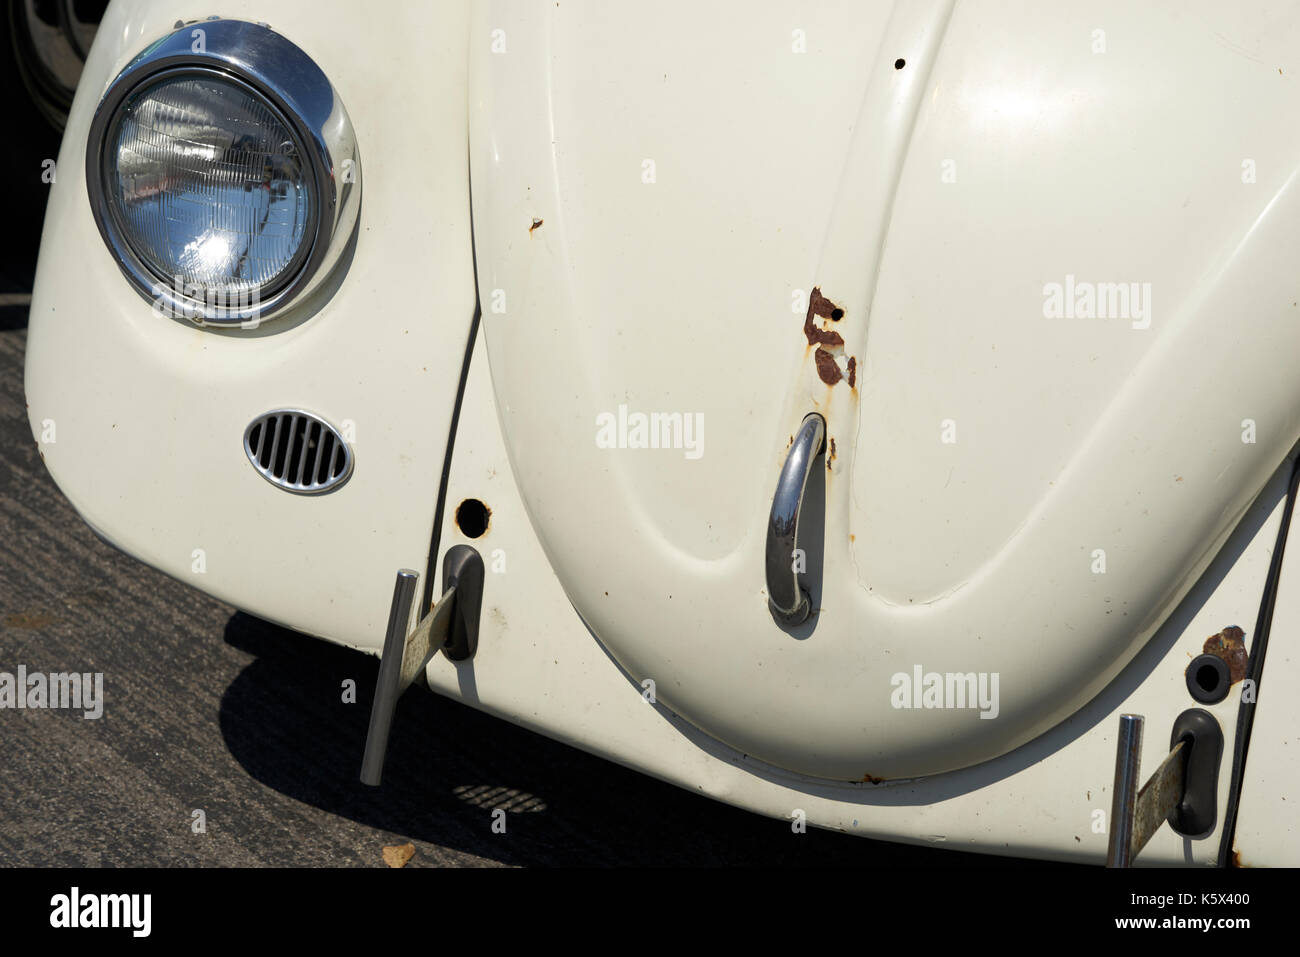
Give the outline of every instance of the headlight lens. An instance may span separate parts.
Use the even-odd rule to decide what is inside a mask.
[[[161,282],[172,283],[205,301],[245,301],[270,295],[295,273],[310,245],[313,205],[302,143],[269,102],[240,84],[220,76],[182,75],[155,82],[127,99],[110,133],[104,154],[106,194],[110,208],[133,252]]]
[[[311,293],[328,290],[326,279],[347,261],[359,218],[362,173],[355,134],[344,105],[323,71],[305,52],[264,24],[214,18],[183,24],[142,51],[110,82],[92,118],[86,149],[87,192],[98,229],[126,278],[160,315],[207,324],[254,326],[296,302],[324,302]]]

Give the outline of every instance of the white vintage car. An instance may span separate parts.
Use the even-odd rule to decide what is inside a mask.
[[[1258,3],[665,3],[226,0],[218,17],[179,0],[116,0],[108,6],[69,110],[32,301],[25,382],[32,428],[52,476],[89,525],[121,550],[252,614],[381,657],[362,779],[379,783],[394,700],[412,683],[700,793],[805,827],[969,850],[1116,864],[1300,864],[1295,785],[1300,781],[1300,545],[1284,552],[1296,494],[1300,334],[1300,7]]]

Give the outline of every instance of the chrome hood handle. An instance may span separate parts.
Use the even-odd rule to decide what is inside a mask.
[[[773,499],[767,535],[765,563],[767,589],[771,611],[778,620],[787,625],[797,625],[806,620],[811,608],[809,596],[800,586],[795,568],[795,554],[798,547],[798,525],[806,487],[813,463],[822,448],[825,434],[825,422],[820,414],[811,413],[804,418],[794,439],[781,472]]]

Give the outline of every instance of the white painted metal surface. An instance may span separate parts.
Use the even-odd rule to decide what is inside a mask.
[[[712,736],[778,766],[832,780],[909,777],[971,766],[1032,740],[1095,696],[1149,639],[1300,433],[1300,386],[1285,370],[1300,347],[1300,283],[1289,259],[1300,241],[1300,200],[1292,177],[1300,130],[1277,119],[1300,108],[1300,88],[1289,81],[1300,18],[1276,20],[1240,8],[1113,5],[1072,15],[1057,8],[930,4],[846,6],[807,26],[809,54],[792,52],[790,14],[778,7],[697,10],[659,6],[620,13],[616,30],[590,6],[501,5],[479,13],[471,130],[480,290],[505,289],[510,309],[485,321],[501,415],[524,500],[567,594],[600,641],[636,679],[655,679],[664,702]],[[789,437],[807,412],[822,411],[837,452],[826,478],[818,617],[795,634],[775,626],[767,612],[762,564],[768,503]],[[701,418],[703,451],[600,447],[598,418],[623,408]],[[899,709],[892,678],[928,672],[999,675],[998,714],[964,708]],[[856,387],[823,384],[804,332],[803,293],[816,286],[844,312],[832,360],[856,359]],[[1102,291],[1113,317],[1056,316],[1052,283],[1077,292],[1087,283],[1135,283],[1126,306]],[[507,56],[487,53],[491,27],[515,38]],[[1095,23],[1105,23],[1106,53],[1093,53]],[[1258,178],[1243,184],[1246,157]]]
[[[493,512],[479,547],[489,570],[478,654],[469,663],[431,662],[428,683],[485,710],[722,801],[847,832],[1005,853],[1102,860],[1119,712],[1147,716],[1144,769],[1159,764],[1174,717],[1192,705],[1182,672],[1207,637],[1234,623],[1250,633],[1280,515],[1281,463],[1300,435],[1300,389],[1289,369],[1300,341],[1296,172],[1300,14],[1295,7],[1176,5],[821,4],[796,15],[776,5],[402,4],[329,10],[298,0],[235,0],[221,15],[268,21],[316,59],[343,97],[356,127],[367,180],[355,253],[326,292],[259,330],[214,332],[159,318],[125,283],[92,224],[81,170],[88,117],[108,80],[179,15],[168,1],[117,0],[86,66],[51,196],[29,332],[27,386],[32,426],[52,475],[88,522],[129,553],[250,612],[332,640],[377,652],[396,568],[423,568],[473,298],[470,171],[482,322],[451,469],[443,548],[464,540],[449,518],[462,498],[480,497]],[[807,546],[817,617],[793,633],[772,622],[763,588],[763,527],[788,438],[808,411],[825,415],[835,450],[809,505],[826,518]],[[292,404],[355,428],[356,473],[340,491],[312,499],[277,492],[253,471],[240,449],[244,426],[258,413]],[[997,675],[996,708],[897,708],[895,676],[921,671]],[[1288,770],[1241,811],[1252,843],[1285,832]],[[804,326],[814,284],[844,315],[811,322],[845,341],[825,351],[844,379],[825,385]],[[1187,841],[1162,828],[1138,863],[1213,863],[1219,835]],[[697,427],[660,449],[627,447],[635,414],[676,414]],[[1251,753],[1273,754],[1295,715],[1262,711]],[[1226,799],[1238,703],[1211,705],[1228,745],[1218,791]],[[1085,288],[1122,314],[1086,318]],[[1300,862],[1285,844],[1267,862]],[[1286,662],[1275,632],[1269,660]]]
[[[958,771],[877,785],[819,780],[773,767],[711,738],[663,704],[663,684],[644,686],[620,667],[583,626],[534,531],[501,434],[485,349],[480,341],[469,377],[448,494],[449,513],[465,498],[476,497],[492,508],[491,527],[476,540],[461,536],[448,516],[442,547],[465,542],[480,550],[487,566],[479,649],[473,660],[455,664],[440,656],[426,670],[431,688],[479,709],[710,797],[786,821],[801,809],[808,824],[859,835],[970,850],[1101,863],[1105,858],[1118,714],[1128,711],[1147,716],[1142,764],[1144,780],[1165,756],[1174,719],[1193,703],[1183,673],[1209,636],[1236,622],[1250,634],[1280,519],[1287,472],[1276,473],[1207,572],[1142,651],[1095,699],[1049,732],[1004,756]],[[1190,841],[1163,827],[1138,857],[1137,866],[1214,865],[1221,833]],[[1238,703],[1235,692],[1220,704],[1205,706],[1221,723],[1227,748],[1219,780],[1219,808],[1226,800]],[[1278,858],[1297,864],[1296,848],[1280,849]],[[1266,813],[1260,827],[1277,826],[1278,819]]]
[[[390,4],[381,12],[337,9],[326,17],[317,3],[238,0],[222,8],[223,16],[269,21],[320,64],[353,114],[367,179],[355,249],[328,292],[255,330],[212,331],[160,317],[127,285],[91,220],[83,171],[87,125],[102,89],[147,43],[170,31],[179,14],[174,3],[118,2],[111,5],[81,79],[50,196],[31,314],[26,373],[29,414],[38,441],[53,423],[55,441],[41,443],[43,458],[59,486],[89,523],[115,544],[161,570],[255,614],[338,642],[378,651],[395,569],[424,566],[454,398],[474,304],[465,135],[466,20],[459,5]],[[313,499],[285,494],[262,480],[241,452],[244,429],[258,414],[284,407],[306,408],[345,430],[356,454],[355,473],[339,492]]]

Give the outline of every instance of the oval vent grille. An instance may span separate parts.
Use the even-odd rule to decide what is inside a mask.
[[[352,451],[338,430],[316,415],[300,410],[286,409],[265,413],[254,420],[246,430],[244,440],[245,452],[257,471],[271,483],[287,491],[304,494],[322,493],[340,486],[351,474],[353,463]]]

